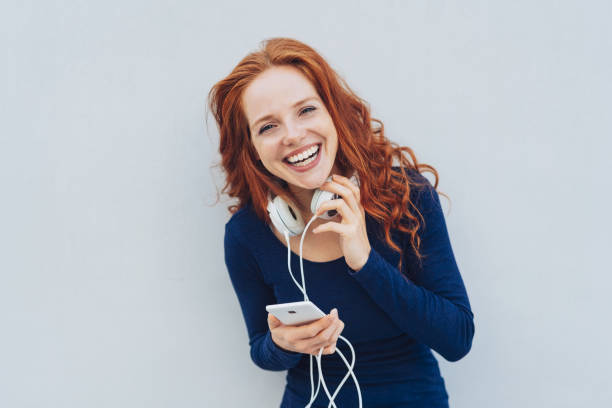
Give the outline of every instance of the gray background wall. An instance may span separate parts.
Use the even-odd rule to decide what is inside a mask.
[[[208,89],[264,38],[289,35],[317,48],[371,106],[374,115],[384,121],[389,139],[413,148],[421,161],[434,165],[441,175],[440,189],[451,196],[452,206],[443,198],[453,247],[475,312],[476,333],[471,354],[454,364],[439,358],[453,407],[557,407],[602,406],[612,401],[608,370],[612,363],[609,345],[610,278],[611,120],[611,3],[607,1],[437,1],[182,2],[125,0],[119,1],[10,1],[0,5],[1,48],[0,139],[0,407],[277,407],[285,374],[260,370],[250,360],[245,326],[224,265],[222,240],[228,201],[210,207],[223,180],[208,168],[217,161],[217,130],[211,117],[205,125],[205,99]]]

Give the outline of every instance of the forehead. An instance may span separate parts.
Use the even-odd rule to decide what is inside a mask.
[[[248,85],[243,94],[242,101],[246,116],[250,123],[264,115],[279,113],[291,106],[298,101],[310,97],[317,97],[318,95],[314,87],[306,77],[298,69],[288,66],[282,66],[280,67],[272,67],[260,74]]]

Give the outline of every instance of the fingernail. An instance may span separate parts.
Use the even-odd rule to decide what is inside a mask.
[[[336,308],[334,308],[331,313],[337,316],[338,312]]]

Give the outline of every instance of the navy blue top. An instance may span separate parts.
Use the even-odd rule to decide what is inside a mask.
[[[359,272],[351,271],[343,257],[326,263],[303,260],[307,292],[310,300],[328,314],[335,306],[345,327],[341,335],[349,340],[355,349],[356,359],[354,371],[360,385],[364,407],[448,407],[448,396],[432,349],[449,361],[457,361],[467,354],[471,347],[474,330],[473,316],[466,291],[454,257],[438,195],[427,179],[415,171],[410,175],[427,184],[425,188],[412,188],[411,198],[426,220],[419,231],[421,239],[420,253],[426,256],[419,266],[410,243],[410,235],[391,230],[394,242],[403,248],[404,258],[401,273],[397,268],[399,254],[388,247],[382,235],[383,227],[366,213],[366,224],[371,250],[368,260]],[[310,398],[309,355],[287,351],[277,346],[271,339],[265,306],[269,304],[303,301],[303,296],[291,278],[287,266],[287,248],[257,216],[249,204],[233,214],[225,227],[225,262],[242,310],[248,333],[251,359],[262,369],[276,371],[289,370],[281,407],[304,407]],[[348,371],[338,354],[322,355],[323,374],[331,394]],[[348,378],[335,400],[338,407],[358,406],[356,389],[353,380]],[[291,265],[296,278],[300,283],[299,248],[292,248]],[[321,388],[313,407],[327,407],[329,400]],[[336,346],[350,362],[351,354],[347,345],[339,339]],[[316,362],[312,359],[315,385],[317,380]]]

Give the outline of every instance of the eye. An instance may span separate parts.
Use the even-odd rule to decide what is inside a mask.
[[[303,109],[300,113],[306,113],[316,110],[316,108],[314,107],[307,107]]]
[[[258,134],[262,134],[274,127],[272,124],[269,124],[264,126],[259,130]],[[311,106],[305,108],[300,111],[300,114],[305,114],[316,110],[318,108]]]
[[[265,132],[271,128],[272,126],[273,125],[269,124],[264,126],[259,130],[259,134],[261,134]]]

